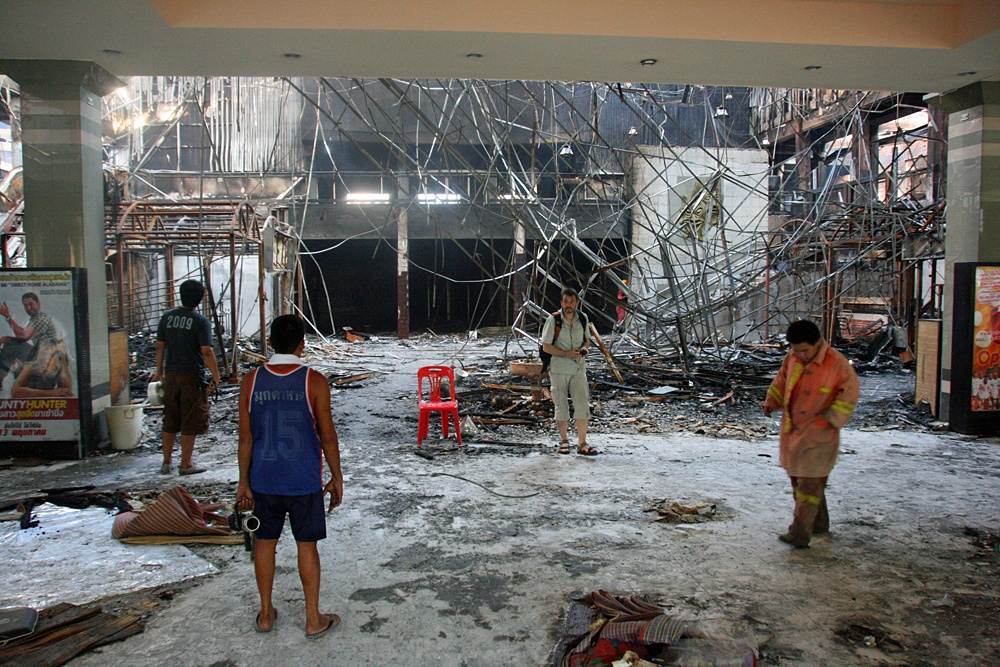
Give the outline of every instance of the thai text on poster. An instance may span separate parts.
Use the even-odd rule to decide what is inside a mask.
[[[28,271],[0,271],[0,440],[61,441],[78,439],[80,431],[79,397],[77,383],[77,355],[74,311],[73,276],[69,271],[32,270]]]

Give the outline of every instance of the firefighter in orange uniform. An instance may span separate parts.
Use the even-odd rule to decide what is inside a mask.
[[[794,519],[788,530],[779,539],[798,548],[808,548],[812,535],[829,532],[829,520],[825,492],[828,477],[836,462],[839,449],[839,431],[850,418],[859,396],[859,380],[850,362],[823,339],[817,326],[812,321],[800,320],[789,325],[786,337],[792,348],[785,358],[779,372],[769,388],[763,410],[768,417],[775,410],[781,409],[783,414],[780,439],[780,464],[790,476],[795,502]]]

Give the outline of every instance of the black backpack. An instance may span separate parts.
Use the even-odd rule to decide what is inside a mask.
[[[552,358],[551,354],[544,351],[542,342],[539,345],[539,357],[542,363],[541,375],[548,372],[550,363]],[[553,346],[561,331],[562,321],[561,310],[551,313],[554,317],[555,323],[554,333],[552,341]],[[586,333],[588,326],[586,315],[578,309],[576,314],[580,317],[580,321]]]

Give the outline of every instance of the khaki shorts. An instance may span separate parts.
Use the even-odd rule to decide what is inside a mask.
[[[207,396],[201,387],[198,376],[191,374],[166,374],[163,379],[164,403],[162,430],[167,433],[179,433],[186,436],[206,434],[208,429],[209,411]]]
[[[588,420],[590,416],[589,407],[589,385],[585,374],[578,373],[573,375],[563,374],[550,374],[552,399],[555,407],[554,419],[558,421],[567,421],[569,417],[569,397],[573,402],[573,420]]]

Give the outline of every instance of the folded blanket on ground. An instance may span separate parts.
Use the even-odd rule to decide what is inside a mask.
[[[226,525],[209,525],[208,520],[219,519],[212,512],[221,508],[223,504],[202,505],[180,486],[171,489],[160,496],[152,503],[139,512],[123,512],[115,517],[111,535],[117,539],[156,535],[228,535],[231,530]]]

